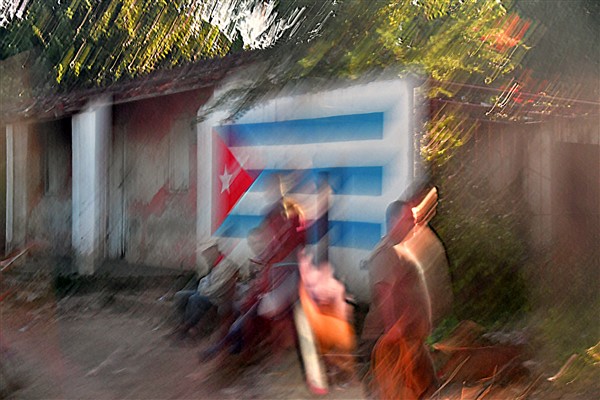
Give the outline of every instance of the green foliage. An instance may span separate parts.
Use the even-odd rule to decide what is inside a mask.
[[[537,359],[543,362],[551,372],[557,374],[556,379],[547,390],[553,394],[560,393],[579,394],[578,398],[596,398],[600,385],[600,345],[598,333],[598,312],[600,305],[597,296],[589,302],[582,302],[542,308],[538,310],[531,319],[530,325],[533,332],[531,345],[535,350]]]
[[[505,6],[497,0],[418,0],[411,1],[397,0],[368,2],[352,0],[345,0],[335,10],[335,15],[326,31],[317,42],[310,45],[300,65],[305,69],[304,73],[322,75],[330,73],[354,78],[372,69],[401,65],[404,72],[425,73],[437,80],[461,80],[474,76],[488,83],[514,69],[516,63],[525,52],[525,46],[520,42],[512,52],[499,51],[493,44],[496,35],[501,34],[503,29],[502,22],[507,13]]]
[[[451,315],[444,319],[436,326],[434,330],[431,334],[427,339],[427,344],[432,345],[439,342],[450,335],[458,325],[460,322],[455,315]]]
[[[246,93],[230,108],[234,110],[233,119],[269,92],[308,77],[316,81],[354,79],[383,71],[388,75],[406,76],[412,74],[441,80],[487,84],[498,80],[516,68],[528,48],[524,40],[515,40],[509,50],[497,47],[497,38],[506,33],[507,19],[515,14],[508,12],[513,0],[411,0],[391,0],[379,1],[347,0],[315,2],[308,0],[280,2],[278,9],[284,16],[295,6],[304,7],[303,22],[291,35],[283,38],[268,56],[269,70],[246,88]],[[442,93],[452,96],[456,88],[445,88],[438,85],[435,93],[427,94],[433,96]]]
[[[539,320],[535,321],[533,325],[537,328],[536,345],[543,349],[544,358],[555,363],[554,367],[560,367],[561,363],[575,353],[582,354],[587,349],[598,342],[598,316],[597,311],[600,305],[596,298],[594,302],[584,304],[563,306],[554,306],[544,310],[537,316]]]
[[[391,68],[402,73],[414,72],[440,80],[490,82],[514,69],[527,47],[520,40],[510,52],[500,51],[494,46],[494,38],[501,33],[511,0],[392,0],[380,1],[344,0],[316,2],[312,0],[276,1],[278,34],[269,33],[281,39],[268,61],[273,64],[266,75],[256,80],[266,88],[251,87],[251,99],[241,99],[242,104],[260,98],[260,93],[303,77],[334,78],[356,78],[374,70]],[[0,31],[0,60],[26,50],[38,49],[42,59],[38,62],[40,69],[51,68],[56,82],[65,90],[77,86],[95,86],[204,58],[218,57],[245,46],[239,41],[231,43],[232,32],[226,34],[205,20],[207,9],[224,2],[213,0],[164,1],[142,0],[69,0],[64,2],[31,0],[23,19],[15,18]],[[249,8],[243,11],[257,18],[256,9]],[[232,7],[241,7],[239,2],[231,0]],[[238,18],[231,8],[229,19]]]
[[[454,315],[457,320],[472,320],[486,326],[513,321],[529,308],[529,300],[524,272],[528,261],[528,252],[518,225],[522,210],[512,197],[510,187],[502,193],[495,193],[480,179],[474,179],[463,172],[458,172],[449,165],[435,171],[434,176],[441,190],[442,196],[437,216],[433,221],[433,226],[444,242],[448,255],[455,299],[454,308]]]
[[[563,375],[556,380],[551,388],[553,394],[560,392],[564,393],[564,398],[574,398],[589,399],[596,398],[600,390],[600,367],[599,362],[584,352],[577,353],[577,358],[568,366]]]
[[[231,43],[216,27],[202,20],[198,14],[202,11],[194,2],[172,1],[99,0],[55,2],[32,0],[23,19],[16,19],[0,33],[2,43],[0,56],[4,58],[32,48],[42,48],[42,54],[54,71],[54,79],[65,87],[75,84],[100,85],[126,77],[132,77],[145,74],[157,68],[168,68],[181,63],[198,59],[223,56],[229,51]]]
[[[461,117],[458,113],[446,111],[437,115],[430,121],[426,123],[424,129],[425,133],[422,137],[420,145],[420,151],[422,159],[431,165],[440,166],[450,161],[457,149],[467,143],[478,126],[478,122]]]

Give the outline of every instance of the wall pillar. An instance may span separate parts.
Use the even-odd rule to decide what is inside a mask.
[[[30,181],[28,178],[28,148],[31,137],[30,127],[26,124],[9,124],[6,128],[6,156],[7,158],[6,171],[6,252],[8,253],[16,249],[24,247],[26,242],[28,207],[30,196]]]
[[[75,257],[75,261],[79,274],[85,275],[93,274],[105,258],[107,229],[108,161],[108,152],[111,127],[111,108],[110,103],[105,101],[92,104],[84,111],[72,117],[73,172],[72,181],[72,243]]]
[[[551,159],[552,141],[551,137],[552,133],[548,128],[544,127],[542,129],[528,134],[529,138],[526,159],[527,166],[525,176],[525,192],[528,204],[532,213],[530,227],[530,235],[531,242],[538,251],[545,251],[551,243],[552,237],[551,192]]]

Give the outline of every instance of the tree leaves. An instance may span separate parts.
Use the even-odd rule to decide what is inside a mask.
[[[323,78],[356,78],[374,70],[392,68],[400,73],[415,72],[437,80],[470,81],[489,84],[513,70],[527,48],[520,39],[507,51],[499,51],[495,41],[504,30],[502,22],[508,11],[503,4],[495,0],[388,0],[384,1],[336,0],[321,1],[303,0],[280,2],[256,0],[196,0],[174,1],[132,0],[71,0],[63,1],[31,0],[24,19],[15,18],[0,33],[0,59],[34,48],[39,48],[44,59],[39,65],[51,65],[53,79],[64,92],[72,88],[101,85],[206,58],[220,57],[243,45],[232,43],[236,35],[245,39],[244,46],[266,47],[279,40],[272,62],[275,66],[286,65],[278,76],[270,74],[267,89],[307,76]],[[235,29],[244,31],[239,36]],[[514,38],[506,36],[509,43]]]
[[[52,67],[55,81],[65,90],[76,85],[81,87],[106,84],[122,78],[139,76],[161,68],[166,68],[203,58],[221,57],[231,50],[233,36],[228,36],[210,21],[220,22],[224,29],[232,29],[240,18],[250,18],[238,13],[245,10],[253,10],[263,2],[234,0],[226,1],[209,0],[199,1],[109,0],[79,0],[61,1],[31,0],[23,19],[14,18],[0,31],[1,47],[0,59],[4,59],[20,52],[35,48],[41,49],[41,53]],[[282,24],[272,12],[268,21],[254,21],[259,33],[268,29],[271,35],[281,35],[280,30],[290,29],[293,24]],[[257,26],[262,22],[272,24],[261,28]]]

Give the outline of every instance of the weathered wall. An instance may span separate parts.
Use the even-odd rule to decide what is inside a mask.
[[[41,171],[42,146],[34,125],[25,123],[9,124],[6,129],[7,174],[6,219],[6,244],[8,252],[25,247],[34,237],[36,223],[30,224],[32,213],[40,203],[43,193],[43,183]]]
[[[193,267],[195,263],[196,235],[196,176],[197,172],[195,124],[196,111],[209,98],[211,90],[187,92],[116,106],[114,110],[114,124],[109,177],[109,236],[113,232],[113,240],[109,239],[109,252],[113,258],[120,254],[130,263],[176,268],[183,267]],[[122,230],[122,240],[119,244],[119,230]],[[120,213],[124,222],[119,226]]]
[[[583,228],[583,225],[591,224],[599,228],[600,198],[599,194],[600,170],[600,127],[593,119],[557,119],[538,125],[528,133],[525,145],[527,154],[525,191],[533,215],[532,228],[533,241],[540,246],[549,246],[556,240],[565,235],[562,219],[566,218],[575,224],[570,228],[571,233],[584,232],[589,235],[600,232],[600,229]]]
[[[4,254],[6,246],[6,172],[6,125],[0,125],[0,254]]]
[[[528,218],[521,223],[529,234],[530,243],[536,250],[542,250],[554,244],[564,236],[578,236],[579,242],[589,244],[596,239],[600,228],[599,219],[600,203],[600,128],[593,118],[568,119],[564,118],[553,118],[540,123],[530,124],[506,123],[481,123],[466,146],[460,150],[454,159],[458,173],[472,183],[485,182],[492,195],[504,195],[512,189],[512,201],[519,202],[524,200],[529,212]],[[478,198],[476,186],[464,190],[473,190],[473,196]]]
[[[533,270],[528,271],[537,292],[543,293],[545,303],[577,298],[581,301],[598,301],[597,284],[600,280],[600,178],[600,128],[596,117],[564,118],[550,118],[541,122],[528,124],[508,123],[482,123],[474,133],[472,138],[457,154],[454,159],[456,173],[451,179],[465,183],[461,188],[461,207],[468,209],[470,201],[494,203],[495,198],[506,202],[507,210],[514,205],[520,219],[517,226],[531,251],[529,263]]]
[[[61,120],[36,124],[32,128],[28,159],[29,175],[31,191],[30,202],[30,210],[27,225],[27,238],[36,242],[46,251],[54,255],[68,255],[71,249],[71,178],[72,162],[71,131],[70,118]]]
[[[516,124],[483,124],[477,135],[475,151],[477,162],[474,169],[487,177],[491,190],[499,192],[506,190],[507,186],[521,179],[524,165],[524,148],[522,143],[528,132],[527,126]]]
[[[543,294],[549,296],[545,301],[569,301],[599,304],[600,299],[597,290],[600,275],[600,127],[596,118],[557,119],[542,125],[530,135],[527,150],[528,155],[526,192],[533,217],[531,223],[532,241],[538,251],[546,257],[543,269],[537,272],[542,279],[546,290]]]

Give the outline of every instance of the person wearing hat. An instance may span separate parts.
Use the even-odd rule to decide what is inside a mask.
[[[211,308],[216,307],[219,317],[225,319],[232,314],[236,283],[239,273],[239,267],[220,252],[217,240],[211,240],[202,246],[197,272],[199,276],[203,276],[198,283],[196,290],[183,290],[175,293],[175,304],[182,316],[181,322],[176,329],[177,337],[183,339],[187,337],[191,328],[196,326]]]

